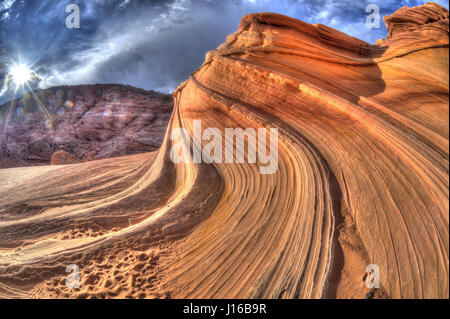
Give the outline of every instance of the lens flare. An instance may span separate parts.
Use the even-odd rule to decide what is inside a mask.
[[[23,64],[19,64],[21,65],[14,65],[11,69],[10,74],[12,78],[12,79],[16,86],[22,86],[32,79],[33,73],[33,71]]]

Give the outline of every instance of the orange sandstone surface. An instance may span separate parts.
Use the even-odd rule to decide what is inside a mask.
[[[207,54],[205,62],[174,94],[174,110],[161,148],[155,152],[69,165],[0,169],[0,298],[321,298],[449,298],[449,252],[449,155],[448,10],[436,4],[428,3],[421,7],[400,9],[385,19],[390,35],[372,45],[322,25],[311,25],[279,14],[265,13],[248,15],[243,18],[237,32],[229,36],[224,44]],[[172,128],[183,127],[193,135],[193,120],[201,120],[204,128],[269,128],[278,128],[278,169],[275,174],[260,174],[259,163],[173,163],[170,158]],[[365,284],[365,269],[371,263],[380,268],[380,288],[369,290]],[[66,288],[66,267],[73,263],[80,268],[81,288]]]

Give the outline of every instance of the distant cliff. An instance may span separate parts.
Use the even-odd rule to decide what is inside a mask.
[[[244,17],[237,32],[229,36],[224,44],[207,54],[205,63],[174,92],[174,111],[159,151],[72,165],[0,169],[0,298],[387,298],[449,298],[449,143],[448,10],[436,4],[428,3],[417,8],[403,8],[384,19],[390,32],[387,38],[371,45],[323,25],[312,25],[274,13],[251,14]],[[154,136],[141,121],[160,113],[151,108],[139,113],[127,111],[134,104],[145,106],[153,100],[156,109],[169,110],[161,102],[133,92],[114,89],[104,91],[91,88],[91,94],[81,93],[59,99],[50,113],[67,112],[75,119],[52,124],[56,132],[72,132],[67,141],[79,140],[98,147],[97,157],[113,156],[114,142],[122,146],[131,145],[121,140],[124,136],[143,145],[141,138]],[[202,128],[213,128],[219,137],[225,136],[227,129],[235,129],[236,138],[251,140],[256,129],[277,128],[277,169],[271,174],[261,174],[262,161],[172,161],[172,150],[182,142],[191,147],[190,137],[195,138],[197,121],[201,121]],[[215,137],[192,146],[223,154],[248,156],[257,149],[254,142],[245,149],[229,149]],[[52,134],[42,123],[38,130],[30,123],[31,136],[24,127],[14,145],[41,140],[47,142]],[[70,290],[66,288],[66,267],[71,264],[80,265],[81,287]],[[68,153],[56,153],[55,158],[62,162],[71,161],[75,151],[68,149]],[[177,128],[185,133],[179,141],[170,139]],[[74,111],[65,105],[67,100],[75,101]],[[270,145],[263,144],[262,154]]]
[[[90,85],[55,87],[26,93],[24,97],[0,106],[0,168],[46,164],[50,164],[53,155],[53,164],[84,161],[146,152],[158,149],[161,143],[173,108],[172,96],[152,91],[148,91],[128,86],[113,84],[111,85]]]

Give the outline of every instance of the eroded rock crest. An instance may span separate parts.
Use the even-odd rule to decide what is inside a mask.
[[[416,8],[403,8],[386,20],[391,34],[376,45],[371,45],[324,26],[312,25],[276,14],[264,13],[244,17],[238,30],[221,46],[207,55],[205,64],[174,92],[174,111],[161,147],[158,152],[65,166],[0,170],[0,296],[70,297],[305,298],[382,297],[399,298],[448,298],[449,223],[448,204],[449,113],[448,102],[448,12],[439,5],[430,3]],[[169,139],[172,128],[183,127],[192,134],[193,120],[201,120],[204,127],[227,128],[249,128],[272,127],[279,129],[279,170],[273,175],[260,175],[257,163],[219,164],[172,163],[169,156],[173,142]],[[74,263],[80,266],[82,277],[81,288],[69,291],[65,288],[65,265]],[[371,263],[380,268],[381,289],[369,290],[364,284],[365,269]]]

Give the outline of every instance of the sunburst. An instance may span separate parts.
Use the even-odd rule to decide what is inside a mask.
[[[22,87],[27,84],[27,83],[33,79],[34,71],[24,64],[19,64],[17,65],[13,65],[9,73],[10,77],[11,76],[12,80],[17,87]]]
[[[6,78],[4,92],[8,89],[8,84],[14,84],[15,87],[13,97],[6,112],[0,112],[0,122],[0,144],[4,143],[4,135],[7,129],[9,122],[14,111],[13,108],[16,107],[14,101],[19,91],[24,92],[27,90],[36,103],[38,108],[46,119],[46,122],[50,123],[49,129],[53,129],[53,122],[51,114],[48,111],[45,105],[36,93],[35,94],[31,85],[40,79],[40,77],[31,67],[26,64],[20,63],[13,63]]]

